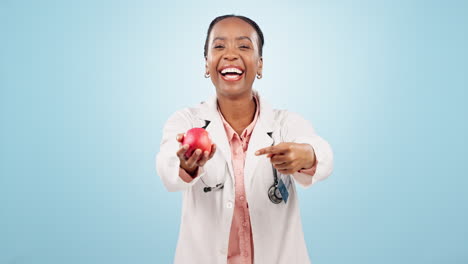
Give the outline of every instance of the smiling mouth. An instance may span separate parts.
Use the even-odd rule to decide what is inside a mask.
[[[238,68],[226,68],[222,70],[221,69],[220,73],[223,80],[228,81],[239,81],[244,75],[244,71]]]

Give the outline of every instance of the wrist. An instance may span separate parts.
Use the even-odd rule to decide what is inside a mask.
[[[179,167],[186,171],[188,175],[189,175],[193,178],[195,178],[197,174],[198,170],[198,166],[191,168],[186,168],[182,166]]]
[[[304,165],[303,169],[311,169],[315,164],[316,159],[315,154],[315,152],[313,148],[310,144],[303,144],[306,150],[306,161]]]

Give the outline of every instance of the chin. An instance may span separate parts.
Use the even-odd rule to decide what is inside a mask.
[[[234,97],[242,95],[246,93],[247,92],[251,92],[251,88],[246,88],[245,86],[235,85],[222,85],[218,87],[216,87],[217,93],[227,97]]]

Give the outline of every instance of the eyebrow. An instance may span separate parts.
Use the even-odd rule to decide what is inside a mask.
[[[241,40],[246,39],[253,43],[251,39],[249,37],[245,36],[239,36],[241,37],[237,37],[236,40]],[[215,42],[217,40],[226,40],[226,38],[224,37],[218,37],[214,38],[212,42]]]
[[[236,40],[239,40],[246,39],[253,43],[251,39],[249,37],[245,36],[239,36],[241,37],[237,37]]]

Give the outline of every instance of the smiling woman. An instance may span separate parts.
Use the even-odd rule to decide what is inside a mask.
[[[241,16],[226,15],[216,18],[210,25],[205,43],[206,76],[211,76],[211,80],[217,89],[217,93],[226,96],[231,96],[236,95],[240,96],[249,94],[255,77],[261,78],[263,65],[262,52],[264,41],[263,33],[255,22],[248,18]]]
[[[310,263],[302,229],[296,189],[296,183],[306,188],[330,175],[333,168],[333,156],[331,148],[327,142],[316,134],[310,122],[290,111],[274,109],[253,88],[254,80],[262,78],[264,37],[260,27],[252,20],[244,16],[226,15],[214,19],[208,29],[204,51],[206,66],[205,77],[210,78],[217,94],[209,100],[193,107],[188,107],[174,113],[165,124],[160,150],[157,156],[157,171],[168,191],[183,191],[183,209],[175,263]],[[187,157],[188,145],[183,145],[185,132],[194,127],[203,127],[209,132],[213,143],[210,151],[197,150]]]

